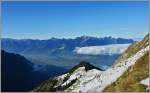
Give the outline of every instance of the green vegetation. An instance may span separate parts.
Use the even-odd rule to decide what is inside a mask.
[[[31,91],[37,92],[35,91],[46,92],[55,92],[56,91],[56,87],[55,89],[54,87],[58,81],[55,79],[53,79],[49,78],[51,79],[47,80],[40,85],[36,88]]]
[[[68,88],[72,85],[77,81],[77,78],[73,80],[68,84],[67,84],[64,86],[63,87],[64,90]]]
[[[44,82],[36,88],[31,91],[38,92],[38,91],[43,92],[50,92],[63,91],[70,87],[72,85],[78,80],[76,79],[72,80],[71,82],[63,86],[59,86],[55,87],[53,86],[57,85],[57,84],[59,81],[55,79],[50,79]]]
[[[66,74],[68,75],[64,77],[63,82],[63,83],[67,81],[70,77],[70,74]]]
[[[145,55],[138,60],[135,64],[136,65],[134,65],[130,67],[129,68],[128,70],[124,72],[125,73],[114,82],[108,86],[104,89],[104,92],[117,92],[115,91],[120,92],[144,92],[148,91],[146,89],[147,87],[145,85],[139,84],[140,81],[148,77],[149,75],[149,53],[146,53]]]

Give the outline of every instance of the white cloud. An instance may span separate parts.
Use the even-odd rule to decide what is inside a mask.
[[[96,46],[91,46],[81,47],[77,47],[74,49],[74,53],[75,52],[78,54],[95,55],[99,55],[103,54],[104,55],[119,54],[123,53],[127,48],[130,44],[112,44],[110,45]]]

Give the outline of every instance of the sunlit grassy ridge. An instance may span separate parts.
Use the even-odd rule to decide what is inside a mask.
[[[114,82],[108,86],[103,90],[106,92],[116,92],[114,91],[121,92],[144,92],[149,91],[145,89],[147,88],[145,85],[139,84],[140,81],[148,77],[149,75],[149,52],[147,52],[144,56],[137,60],[137,63],[136,61],[135,65],[129,67],[127,71],[125,71],[121,77],[120,77]],[[126,59],[130,57],[136,53],[143,48],[144,48],[149,45],[149,35],[150,34],[146,35],[144,39],[142,41],[138,42],[135,43],[129,46],[127,50],[123,53],[121,57],[120,56],[118,60],[117,60],[113,66],[122,60]]]
[[[113,91],[130,92],[144,92],[148,91],[146,89],[147,87],[143,85],[139,84],[140,81],[148,77],[149,75],[149,53],[147,53],[135,63],[136,64],[132,66],[125,72],[124,73],[121,77],[116,80],[118,81],[116,81],[104,89],[104,91],[108,92],[109,90],[109,92]]]
[[[144,48],[149,45],[149,34],[147,34],[142,41],[138,42],[136,42],[130,45],[127,49],[118,59],[119,60],[116,60],[114,64],[113,65],[113,66],[122,60],[126,59],[135,54],[140,50],[143,48]]]

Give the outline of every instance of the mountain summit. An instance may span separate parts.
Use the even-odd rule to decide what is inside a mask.
[[[79,64],[74,67],[69,71],[67,73],[57,77],[51,78],[48,80],[44,82],[39,86],[32,91],[40,91],[44,92],[43,91],[47,92],[50,91],[48,92],[61,91],[69,91],[71,86],[74,87],[75,87],[76,83],[83,82],[81,83],[86,83],[87,81],[87,84],[89,80],[94,77],[97,78],[95,77],[99,77],[101,71],[103,71],[103,70],[96,67],[87,62],[83,61],[84,62],[80,62],[80,64]]]
[[[85,67],[85,71],[87,71],[93,69],[97,69],[102,71],[103,69],[98,68],[92,65],[88,62],[83,61],[81,62],[77,65],[73,67],[70,71],[72,72],[77,69],[81,67]]]

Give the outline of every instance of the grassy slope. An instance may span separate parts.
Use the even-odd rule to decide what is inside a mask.
[[[39,92],[37,91],[44,92],[52,92],[56,91],[56,89],[52,87],[58,82],[56,79],[51,79],[50,77],[50,79],[45,81],[37,87],[30,91],[35,92]]]
[[[133,44],[129,46],[125,52],[117,59],[113,65],[113,66],[117,64],[118,62],[122,62],[120,61],[126,59],[135,54],[140,50],[143,48],[144,48],[149,45],[149,34],[147,34],[142,41],[133,43]]]
[[[149,76],[149,53],[147,53],[134,64],[136,65],[131,66],[126,72],[113,83],[105,88],[104,91],[107,92],[113,92],[115,91],[120,92],[118,91],[123,92],[143,92],[147,91],[146,88],[146,86],[139,84],[139,82]]]

